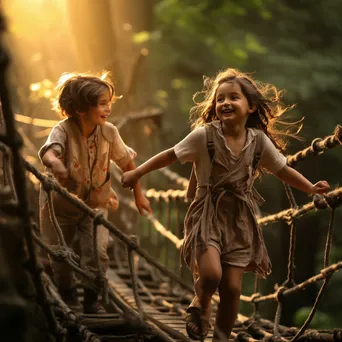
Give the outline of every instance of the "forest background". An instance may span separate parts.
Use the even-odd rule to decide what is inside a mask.
[[[7,45],[12,55],[11,83],[16,113],[33,118],[58,120],[51,108],[50,101],[55,84],[62,72],[110,70],[118,93],[126,95],[114,105],[112,116],[124,116],[127,111],[140,111],[152,108],[161,108],[163,113],[156,146],[152,149],[147,141],[157,141],[150,131],[135,132],[142,140],[134,146],[144,159],[161,150],[172,146],[189,132],[189,110],[193,104],[192,95],[203,88],[203,75],[214,76],[218,70],[230,67],[253,73],[258,80],[275,84],[278,88],[286,90],[285,103],[297,105],[289,114],[289,120],[298,120],[304,117],[301,141],[289,140],[289,155],[309,145],[314,138],[330,135],[337,124],[341,124],[342,90],[342,21],[342,1],[336,0],[103,0],[3,0],[2,5],[8,21]],[[328,212],[319,212],[302,219],[298,229],[296,257],[296,279],[298,283],[315,274],[322,268],[325,236],[329,219]],[[274,271],[262,285],[264,293],[270,292],[276,283],[281,284],[286,276],[289,236],[289,227],[285,224],[266,226],[263,230]],[[342,164],[342,150],[337,148],[318,157],[312,157],[298,165],[298,170],[313,182],[326,178],[333,188],[338,186],[341,178]],[[342,273],[337,273],[331,281],[311,327],[328,329],[342,326],[341,296]],[[304,321],[317,293],[317,288],[313,287],[286,301],[281,322],[287,325],[300,325]],[[281,183],[273,177],[265,176],[257,186],[267,201],[262,208],[263,214],[274,213],[289,206]],[[29,137],[35,136],[33,145],[26,148],[27,158],[36,162],[35,151],[47,137],[37,133],[35,126],[22,125],[21,130]],[[342,222],[342,211],[338,211],[332,252],[330,262],[342,260],[342,233],[339,229]],[[189,176],[190,166],[175,165],[172,169],[185,177]],[[151,182],[156,189],[167,188],[168,184],[156,175]],[[261,308],[264,317],[274,318],[274,307],[266,306]],[[306,195],[294,191],[299,205],[310,200]],[[252,284],[248,275],[244,287],[250,293]],[[242,305],[241,310],[248,313],[249,308]]]

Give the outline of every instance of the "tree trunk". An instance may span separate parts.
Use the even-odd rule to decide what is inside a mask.
[[[68,14],[77,54],[79,69],[83,71],[99,72],[104,69],[112,72],[113,81],[119,89],[121,85],[120,79],[121,77],[117,58],[117,49],[115,37],[113,30],[113,17],[110,10],[110,2],[107,0],[68,0],[67,5]]]

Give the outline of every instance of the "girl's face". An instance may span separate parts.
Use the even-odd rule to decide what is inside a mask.
[[[105,91],[98,97],[97,102],[97,106],[93,107],[91,106],[87,112],[82,115],[81,116],[81,121],[83,118],[83,122],[90,126],[103,125],[106,123],[107,119],[110,114],[111,110],[111,98],[109,90]]]
[[[215,106],[216,114],[219,119],[222,123],[231,124],[231,123],[238,124],[247,122],[248,116],[256,109],[250,107],[247,99],[242,92],[240,85],[236,82],[225,82],[220,85],[217,89],[215,99]]]

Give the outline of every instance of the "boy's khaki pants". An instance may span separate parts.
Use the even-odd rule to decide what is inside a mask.
[[[80,263],[82,268],[90,267],[96,270],[96,265],[93,247],[93,221],[83,212],[70,204],[70,206],[64,210],[56,210],[55,215],[68,247],[73,248],[73,244],[75,240],[76,233],[78,233],[80,250]],[[49,256],[54,275],[54,279],[59,290],[69,290],[75,287],[75,279],[73,271],[69,265],[65,261],[59,262],[54,260]],[[40,213],[40,228],[42,237],[44,241],[51,245],[59,245],[58,237],[53,224],[50,218],[47,203],[45,203]],[[109,266],[109,258],[107,254],[107,250],[109,238],[109,231],[104,226],[100,225],[97,229],[97,248],[99,256],[101,269],[104,276]],[[103,212],[105,219],[108,215],[108,210],[104,209],[99,209]],[[85,287],[87,287],[85,282]]]

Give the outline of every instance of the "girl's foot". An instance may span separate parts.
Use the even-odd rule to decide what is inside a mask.
[[[209,330],[211,326],[210,321],[210,309],[207,310],[207,312],[203,312],[199,307],[195,306],[191,306],[187,309],[186,324],[186,329],[188,334],[191,339],[196,340],[201,340],[205,338],[208,334]]]

